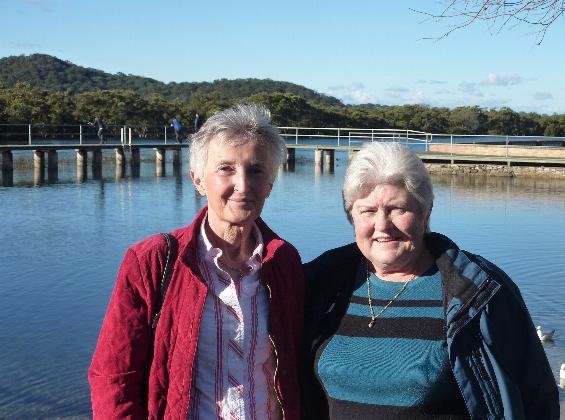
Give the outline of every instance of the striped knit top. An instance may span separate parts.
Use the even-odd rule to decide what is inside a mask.
[[[441,280],[437,267],[435,265],[425,273],[410,282],[402,294],[377,318],[374,326],[369,329],[370,314],[365,270],[360,270],[350,303],[337,332],[321,346],[316,355],[317,374],[328,398],[331,419],[409,419],[468,419],[468,413],[448,361]],[[372,302],[375,315],[402,289],[403,283],[383,281],[371,274],[370,278]]]

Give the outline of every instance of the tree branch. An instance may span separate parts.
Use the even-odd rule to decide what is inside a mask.
[[[504,29],[524,24],[538,28],[534,32],[538,39],[538,45],[542,42],[550,26],[565,14],[565,0],[518,0],[514,1],[494,0],[450,0],[444,3],[442,11],[438,13],[413,9],[409,10],[423,15],[438,22],[444,22],[448,24],[446,31],[438,37],[423,39],[432,39],[439,40],[445,38],[455,31],[465,28],[479,21],[486,22],[490,30],[499,33]]]

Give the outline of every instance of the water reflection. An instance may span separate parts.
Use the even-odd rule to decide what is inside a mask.
[[[0,323],[3,353],[0,363],[4,387],[0,393],[0,418],[78,418],[91,416],[85,372],[93,350],[120,260],[128,246],[153,233],[167,231],[189,222],[207,200],[196,191],[183,166],[169,166],[166,176],[157,177],[149,154],[136,169],[129,161],[117,171],[113,160],[103,162],[105,176],[96,181],[88,180],[84,172],[81,186],[73,185],[77,181],[76,158],[60,162],[58,184],[44,184],[39,188],[20,188],[33,185],[33,165],[13,171],[11,179],[3,173],[2,184],[17,185],[12,188],[0,188],[0,207],[7,218],[4,223],[5,237],[32,237],[33,241],[0,241],[0,255],[4,256],[2,274],[8,281],[0,282],[0,319],[9,319],[10,323]],[[461,246],[489,258],[506,271],[519,286],[535,322],[565,332],[565,267],[563,233],[565,229],[565,181],[541,179],[434,176],[435,200],[431,228],[453,238]],[[299,156],[293,168],[283,166],[262,215],[273,229],[296,246],[304,261],[309,261],[325,250],[353,241],[353,229],[344,216],[341,204],[341,190],[347,159],[337,160],[333,173],[316,170],[309,151],[309,161]],[[561,334],[546,350],[558,384],[560,363],[565,359],[565,334]]]
[[[546,199],[553,200],[562,200],[565,195],[565,180],[561,179],[549,179],[518,177],[498,177],[468,176],[432,175],[433,185],[449,187],[453,191],[466,192],[479,199],[487,199],[493,196],[500,197],[500,193],[503,191],[507,199],[524,199],[540,193],[548,194]]]

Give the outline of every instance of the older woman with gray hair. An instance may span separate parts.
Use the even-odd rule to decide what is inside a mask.
[[[131,247],[126,253],[106,315],[89,372],[94,418],[254,419],[298,419],[300,415],[298,371],[303,323],[303,276],[300,258],[296,250],[270,230],[260,217],[263,206],[270,193],[279,167],[285,158],[285,144],[271,120],[269,111],[257,105],[240,105],[213,115],[191,139],[190,174],[197,191],[209,201],[189,226],[178,229],[167,236],[155,235]]]
[[[433,200],[432,182],[424,165],[413,151],[399,143],[371,143],[355,154],[346,173],[343,190],[343,201],[346,214],[355,231],[355,243],[328,251],[305,266],[306,282],[305,340],[302,386],[305,417],[313,419],[438,419],[559,419],[558,391],[544,351],[518,288],[502,270],[482,257],[460,249],[449,239],[441,234],[428,232]]]

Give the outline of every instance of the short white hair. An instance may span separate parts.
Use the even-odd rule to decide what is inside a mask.
[[[249,141],[256,141],[270,149],[269,157],[273,166],[273,180],[278,172],[278,167],[286,161],[286,145],[279,133],[278,127],[272,123],[270,111],[265,107],[254,104],[240,104],[216,113],[205,122],[197,133],[192,136],[190,147],[190,163],[191,169],[198,177],[202,177],[207,160],[210,141],[216,136],[228,144],[239,144]]]
[[[355,201],[366,196],[379,184],[393,184],[402,186],[418,201],[422,215],[427,215],[432,209],[434,195],[431,178],[423,163],[413,150],[397,142],[373,142],[363,146],[353,157],[346,172],[343,189],[343,205],[349,221],[352,222],[351,211]]]

